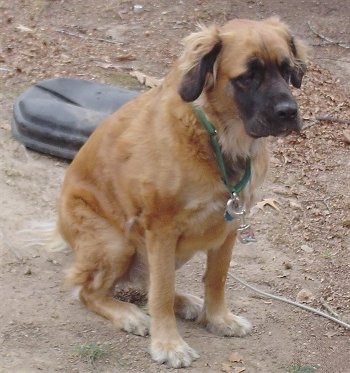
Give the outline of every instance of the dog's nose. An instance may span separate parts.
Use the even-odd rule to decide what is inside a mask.
[[[276,116],[280,119],[285,119],[283,120],[290,119],[294,119],[297,115],[297,107],[296,103],[290,102],[279,102],[281,103],[277,103],[274,109]]]

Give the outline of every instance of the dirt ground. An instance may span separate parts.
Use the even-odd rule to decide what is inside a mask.
[[[13,101],[25,88],[42,79],[63,76],[76,77],[143,89],[128,73],[133,69],[157,77],[162,77],[181,50],[180,39],[196,28],[196,23],[221,23],[233,17],[262,18],[276,14],[289,23],[294,32],[313,46],[310,65],[301,91],[295,91],[307,127],[301,135],[271,141],[271,167],[268,179],[261,191],[266,203],[276,201],[277,209],[263,203],[252,211],[251,220],[259,242],[246,246],[238,244],[232,262],[232,271],[261,289],[293,299],[297,299],[322,310],[332,309],[345,321],[350,322],[350,146],[346,136],[350,128],[350,83],[350,2],[346,0],[189,1],[59,0],[0,0],[0,295],[0,372],[161,372],[170,370],[152,363],[147,351],[150,339],[130,335],[113,329],[110,323],[86,310],[62,286],[63,271],[71,260],[70,252],[48,253],[38,248],[25,249],[16,233],[30,221],[54,218],[56,201],[67,164],[63,161],[29,151],[11,137],[10,125]],[[233,309],[251,320],[254,325],[253,334],[244,338],[221,338],[210,334],[192,322],[178,321],[181,334],[202,355],[187,372],[312,372],[343,373],[350,372],[350,332],[337,324],[293,306],[262,297],[229,278],[227,285],[227,295]],[[179,286],[189,288],[194,293],[202,295],[201,277],[204,267],[203,258],[199,256],[182,268],[178,275]],[[94,351],[85,352],[88,346]]]

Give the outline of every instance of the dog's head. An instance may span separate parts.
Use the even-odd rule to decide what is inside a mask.
[[[221,28],[212,27],[204,28],[200,31],[189,36],[185,41],[185,51],[180,60],[180,67],[184,72],[179,89],[179,93],[182,99],[187,102],[195,101],[202,94],[209,103],[213,105],[216,112],[225,111],[224,115],[240,116],[247,134],[254,138],[283,135],[300,130],[301,122],[296,101],[292,95],[289,86],[289,82],[295,87],[300,88],[306,68],[306,49],[302,42],[292,36],[287,26],[276,18],[271,18],[263,21],[235,20],[229,22]]]

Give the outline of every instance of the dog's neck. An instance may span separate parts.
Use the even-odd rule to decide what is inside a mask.
[[[195,103],[194,108],[197,118],[197,119],[206,130],[211,138],[212,148],[213,152],[215,152],[217,161],[222,172],[222,177],[226,180],[225,182],[232,186],[238,183],[248,171],[247,167],[249,167],[249,176],[251,173],[251,159],[259,155],[259,147],[261,150],[262,140],[257,140],[250,137],[244,133],[239,132],[240,127],[244,129],[243,123],[238,120],[234,121],[230,118],[225,121],[216,120],[217,125],[215,126],[213,122],[208,119],[208,114],[204,113],[202,108],[200,108]],[[212,118],[220,118],[219,113],[215,113]]]
[[[224,159],[226,167],[227,175],[231,183],[236,183],[241,177],[244,174],[246,166],[246,159],[240,157],[233,161],[231,157],[224,156]]]
[[[253,158],[257,156],[260,148],[265,139],[254,139],[246,133],[243,122],[237,114],[232,110],[231,116],[228,114],[223,114],[206,100],[201,98],[196,101],[196,103],[201,109],[207,118],[213,125],[217,131],[218,139],[223,154],[228,164],[232,164],[236,165],[242,163],[244,168],[245,159],[249,158]]]

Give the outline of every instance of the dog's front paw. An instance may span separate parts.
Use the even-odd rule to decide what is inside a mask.
[[[230,311],[222,315],[221,314],[210,317],[202,317],[201,321],[206,327],[208,331],[214,334],[222,336],[232,336],[243,337],[250,333],[252,329],[252,325],[248,320],[243,317],[234,315]]]
[[[151,355],[153,360],[160,364],[166,364],[172,368],[177,368],[186,367],[190,366],[193,361],[199,357],[199,354],[193,349],[183,340],[180,338],[176,341],[156,341],[152,342],[151,347]]]
[[[198,318],[202,311],[203,307],[203,300],[196,296],[188,294],[176,294],[175,301],[175,313],[180,317],[186,320],[194,320]]]

